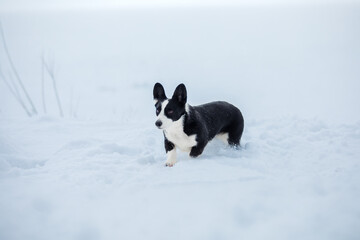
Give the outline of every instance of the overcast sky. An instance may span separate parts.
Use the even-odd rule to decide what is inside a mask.
[[[252,5],[287,4],[297,4],[301,3],[310,4],[322,4],[352,2],[360,3],[360,0],[0,0],[0,11],[27,10],[38,10],[61,9],[81,9],[86,8],[90,9],[120,7],[155,6],[153,7],[162,6],[171,6],[212,5]]]

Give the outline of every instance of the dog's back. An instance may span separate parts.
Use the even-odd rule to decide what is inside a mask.
[[[228,134],[228,142],[230,145],[239,146],[244,126],[244,120],[240,110],[231,104],[222,101],[218,101],[196,106],[190,107],[188,123],[188,127],[193,125],[192,133],[199,134],[206,138],[207,141],[209,141],[219,134]],[[207,134],[201,134],[200,131],[205,131]],[[187,125],[185,122],[185,129]]]

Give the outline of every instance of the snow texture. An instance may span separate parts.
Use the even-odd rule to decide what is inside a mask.
[[[2,12],[1,18],[13,58],[41,114],[32,118],[27,118],[0,80],[0,239],[87,239],[298,239],[360,239],[360,97],[358,93],[360,88],[360,8],[356,6],[322,6],[155,9],[141,9],[102,11],[46,12]],[[162,82],[169,97],[178,83],[184,82],[188,88],[188,102],[194,105],[215,100],[227,100],[242,109],[245,120],[245,128],[240,150],[234,150],[217,140],[212,141],[199,158],[193,159],[178,151],[178,163],[172,168],[164,168],[165,156],[162,133],[155,126],[155,110],[152,99],[152,86],[157,81]],[[48,113],[42,114],[40,86],[41,51],[55,63],[59,90],[66,118],[57,118],[57,108],[49,80],[46,93]],[[6,59],[1,48],[0,53],[1,70],[6,73]]]

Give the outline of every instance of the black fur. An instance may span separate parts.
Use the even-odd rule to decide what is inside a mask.
[[[177,87],[172,98],[167,105],[165,109],[165,116],[174,121],[181,119],[179,118],[185,114],[186,114],[185,107],[187,97],[186,96],[186,89],[184,85],[182,84]]]
[[[154,87],[153,92],[154,99],[161,101],[165,100],[166,98],[167,100],[165,93],[165,91],[163,87],[160,83],[156,83]]]
[[[196,139],[198,143],[196,147],[194,147],[189,155],[195,157],[201,154],[206,144],[218,134],[227,133],[229,134],[228,143],[232,146],[239,147],[242,134],[243,133],[244,123],[243,117],[239,109],[232,105],[226,102],[221,102],[219,101],[193,107],[189,106],[189,114],[185,113],[184,124],[184,132],[189,136],[194,134],[198,135]]]
[[[228,141],[229,145],[236,147],[240,147],[240,141],[244,127],[244,120],[242,114],[239,109],[229,103],[220,101],[208,103],[203,105],[193,107],[189,105],[188,112],[186,111],[187,93],[186,88],[184,84],[180,84],[176,89],[172,97],[169,101],[164,110],[164,113],[166,117],[175,121],[179,120],[183,115],[183,131],[186,135],[190,136],[195,134],[197,144],[191,148],[190,156],[195,157],[199,156],[203,151],[208,142],[214,138],[217,134],[228,133],[229,136]],[[158,116],[161,110],[163,101],[167,100],[163,86],[159,83],[156,83],[153,90],[154,98],[157,101],[155,105],[157,112]],[[172,150],[177,144],[169,141],[164,133],[165,141],[165,148],[166,152]]]
[[[175,146],[172,142],[168,141],[168,140],[164,134],[164,141],[166,153],[169,151],[171,151]]]

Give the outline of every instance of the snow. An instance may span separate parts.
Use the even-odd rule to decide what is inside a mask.
[[[0,239],[310,239],[358,239],[360,235],[360,112],[359,79],[360,47],[359,8],[355,6],[308,6],[304,7],[262,7],[116,10],[105,12],[4,12],[1,19],[8,41],[9,49],[40,114],[29,119],[0,80]],[[172,168],[164,168],[165,156],[162,132],[155,127],[155,110],[152,99],[152,86],[157,81],[162,82],[169,97],[178,83],[184,82],[188,88],[188,103],[195,105],[214,100],[227,100],[241,109],[246,120],[241,150],[230,149],[219,140],[212,141],[199,158],[193,159],[178,151],[178,163]],[[46,83],[47,114],[43,113],[40,90],[41,52],[50,61],[54,61],[60,96],[65,114],[64,118],[59,117],[49,78]],[[0,53],[1,70],[6,73],[6,60],[1,48]]]
[[[172,168],[164,168],[165,154],[162,147],[162,134],[151,126],[140,127],[136,124],[121,125],[116,122],[98,122],[40,118],[27,121],[11,121],[2,119],[1,125],[2,138],[1,150],[1,176],[0,187],[2,194],[0,202],[1,212],[1,239],[129,239],[166,239],[170,237],[176,239],[221,239],[225,238],[276,239],[355,239],[359,236],[360,210],[358,202],[359,196],[360,123],[350,125],[328,126],[322,122],[292,118],[274,119],[248,122],[243,141],[244,150],[238,151],[227,148],[220,140],[212,142],[199,159],[194,160],[180,153],[180,161]],[[22,146],[22,149],[12,148],[8,146]]]

